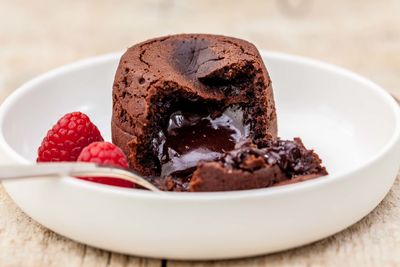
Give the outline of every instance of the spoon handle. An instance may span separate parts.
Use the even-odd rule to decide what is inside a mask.
[[[130,181],[140,185],[154,192],[163,192],[139,175],[133,172],[117,168],[102,166],[97,165],[93,163],[73,163],[63,162],[61,163],[41,163],[34,165],[11,165],[1,166],[0,181],[5,180],[10,180],[31,178],[40,177],[51,177],[74,176],[109,177],[122,179]]]

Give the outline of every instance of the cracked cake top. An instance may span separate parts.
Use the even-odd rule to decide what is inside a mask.
[[[165,137],[171,113],[190,110],[210,115],[214,119],[230,108],[240,109],[242,119],[241,123],[249,129],[247,137],[256,143],[266,139],[275,138],[277,134],[276,115],[270,78],[259,53],[254,45],[246,41],[234,38],[216,35],[196,34],[182,34],[153,39],[130,47],[122,57],[116,73],[113,89],[113,105],[112,132],[113,142],[122,148],[128,156],[130,163],[130,167],[144,175],[157,175],[161,173],[162,165],[159,148],[165,141]]]

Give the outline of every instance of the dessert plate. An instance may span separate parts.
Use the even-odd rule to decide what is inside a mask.
[[[330,175],[301,183],[271,188],[231,192],[209,193],[178,193],[156,194],[147,191],[112,187],[67,177],[56,179],[47,178],[4,182],[4,187],[20,208],[35,220],[59,234],[92,246],[118,252],[158,258],[189,259],[216,259],[241,257],[274,252],[310,243],[338,232],[358,221],[375,208],[388,192],[394,180],[400,164],[400,110],[394,100],[378,85],[344,69],[309,59],[277,53],[261,53],[272,78],[278,114],[279,134],[282,138],[302,137],[306,146],[315,149],[324,161]],[[110,140],[111,91],[114,75],[121,54],[112,54],[83,61],[54,70],[27,83],[13,93],[0,108],[0,156],[2,164],[13,163],[27,164],[35,162],[36,150],[46,132],[59,117],[68,112],[79,110],[87,113],[98,126],[106,139]]]

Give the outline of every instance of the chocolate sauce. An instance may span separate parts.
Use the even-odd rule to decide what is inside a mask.
[[[220,157],[225,153],[234,149],[236,144],[245,139],[248,135],[248,128],[243,123],[243,112],[240,108],[230,107],[218,116],[214,117],[206,113],[196,113],[184,111],[177,111],[171,114],[169,120],[167,128],[163,132],[164,140],[159,148],[158,154],[161,165],[161,178],[170,175],[174,177],[185,178],[190,177],[196,166],[200,160],[212,161]]]

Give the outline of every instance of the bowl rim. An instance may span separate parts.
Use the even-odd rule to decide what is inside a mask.
[[[400,109],[398,105],[391,95],[379,85],[364,77],[351,71],[335,65],[306,57],[271,51],[266,51],[260,50],[261,57],[266,58],[278,59],[324,69],[357,81],[365,85],[366,89],[373,91],[381,97],[386,103],[395,117],[395,128],[391,136],[380,150],[370,158],[355,168],[345,172],[291,184],[275,187],[236,191],[212,192],[167,192],[163,194],[156,194],[149,191],[116,187],[89,182],[79,179],[70,179],[73,177],[61,177],[59,181],[78,188],[108,194],[116,194],[123,197],[170,200],[179,201],[183,200],[206,201],[221,199],[239,199],[257,197],[275,196],[290,193],[294,191],[315,190],[319,187],[338,181],[362,170],[375,163],[387,154],[398,143],[400,143]],[[16,102],[28,92],[35,89],[37,85],[46,80],[74,71],[110,61],[115,60],[121,57],[122,52],[116,52],[80,60],[54,69],[44,73],[23,84],[9,95],[0,106],[0,152],[2,152],[14,162],[22,164],[31,164],[33,163],[23,157],[8,144],[3,134],[3,128],[4,120],[8,112]]]

